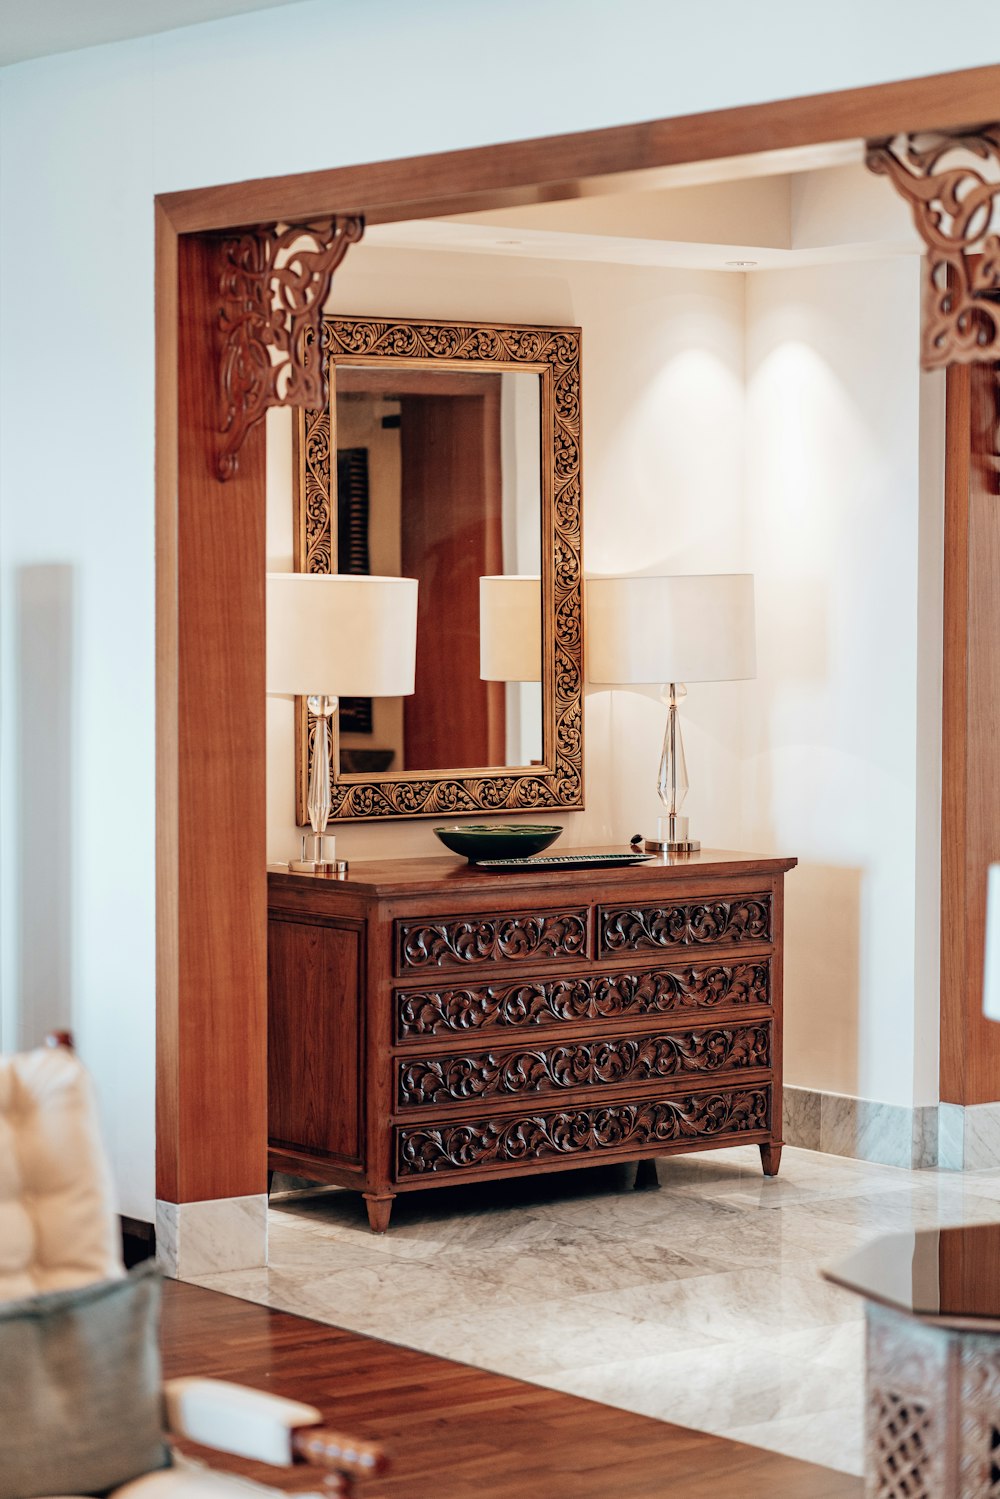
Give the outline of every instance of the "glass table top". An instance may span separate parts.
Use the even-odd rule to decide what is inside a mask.
[[[822,1271],[826,1278],[868,1299],[879,1302],[923,1318],[956,1325],[1000,1323],[1000,1224],[893,1234],[877,1240]]]

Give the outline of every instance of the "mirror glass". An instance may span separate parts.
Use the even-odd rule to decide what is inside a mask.
[[[414,695],[395,699],[343,699],[340,708],[340,774],[363,775],[541,765],[543,757],[543,712],[541,678],[542,404],[539,369],[473,369],[353,360],[331,369],[331,400],[336,461],[336,516],[331,518],[332,570],[412,577],[419,579],[416,684]]]

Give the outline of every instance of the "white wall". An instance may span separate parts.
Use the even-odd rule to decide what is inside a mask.
[[[2,704],[0,870],[3,1045],[30,1042],[50,1020],[72,1018],[102,1094],[125,1213],[148,1217],[152,1211],[153,973],[153,837],[148,789],[153,763],[153,194],[162,191],[655,117],[928,73],[990,61],[1000,54],[1000,16],[960,0],[944,28],[932,0],[876,7],[854,0],[818,11],[795,0],[771,0],[765,32],[758,12],[732,0],[701,9],[660,0],[504,0],[309,2],[6,69],[0,73],[0,436]],[[23,858],[49,859],[35,836],[38,808],[26,799],[25,756],[50,725],[20,723],[17,593],[21,569],[39,565],[70,569],[74,618],[73,678],[50,732],[64,737],[69,790],[61,809],[70,884],[49,915],[41,878],[22,886]],[[61,943],[71,955],[64,977],[54,970],[37,993],[21,996],[24,944]],[[694,535],[682,544],[693,566],[699,553]],[[590,747],[607,727],[600,713]]]
[[[878,6],[855,0],[824,9],[795,0],[768,0],[765,13],[738,0],[718,0],[712,7],[693,7],[681,0],[434,0],[309,0],[303,4],[166,33],[152,43],[155,78],[152,119],[157,191],[541,135],[672,116],[980,65],[1000,58],[1000,18],[969,0],[955,0],[944,27],[936,0],[885,0]],[[295,104],[288,108],[275,91],[287,86]]]
[[[149,131],[149,46],[128,46],[32,65],[0,75],[0,666],[0,947],[3,1047],[36,1044],[48,1026],[72,1024],[81,1052],[97,1076],[124,1212],[149,1218],[152,1196],[154,993],[154,682],[152,176]],[[30,693],[40,663],[67,649],[50,701]],[[21,604],[43,569],[52,585],[43,609],[25,610]],[[38,783],[41,759],[50,765],[51,792]]]
[[[346,313],[582,325],[584,547],[587,572],[726,569],[739,566],[742,530],[743,278],[738,275],[375,249],[363,244],[351,253],[335,279],[330,310]],[[585,708],[587,809],[562,816],[564,846],[626,841],[633,831],[654,832],[659,805],[654,786],[665,712],[655,693],[588,691]],[[703,797],[704,841],[733,843],[738,817],[737,745],[728,729],[733,698],[706,690],[692,718],[692,743],[714,793]],[[273,862],[297,855],[294,803],[292,711],[289,702],[275,699],[268,706],[268,853]],[[269,415],[270,449],[268,543],[270,566],[291,567],[291,413]],[[411,822],[337,826],[338,851],[347,858],[441,852],[427,819]]]
[[[901,259],[763,273],[747,278],[747,555],[758,580],[759,679],[748,699],[743,798],[745,844],[792,848],[802,862],[788,882],[786,1067],[789,1082],[903,1104],[936,1101],[936,1016],[927,1014],[925,986],[915,1007],[915,983],[936,985],[937,900],[936,848],[939,722],[940,548],[942,497],[939,461],[921,489],[918,261]],[[926,432],[941,431],[940,386],[924,411]],[[917,840],[924,850],[918,891]],[[930,658],[918,663],[918,639]]]

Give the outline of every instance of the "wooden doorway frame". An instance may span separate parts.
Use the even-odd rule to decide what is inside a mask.
[[[233,228],[359,213],[377,223],[554,200],[649,183],[660,168],[834,141],[954,127],[1000,118],[1000,66],[992,66],[878,86],[582,133],[168,194],[156,199],[157,472],[157,1198],[184,1203],[264,1192],[266,1179],[266,1016],[263,629],[264,439],[259,426],[246,442],[237,479],[220,486],[210,453],[218,403],[210,236]],[[952,1035],[943,1011],[960,1001],[943,985],[942,1035]]]

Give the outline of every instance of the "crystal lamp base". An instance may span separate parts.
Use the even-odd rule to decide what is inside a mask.
[[[683,853],[698,852],[701,847],[700,841],[690,839],[689,834],[689,819],[676,813],[658,817],[658,829],[656,838],[645,838],[644,843],[647,850],[654,852]]]
[[[288,861],[290,872],[329,874],[340,872],[337,867],[342,861],[337,860],[335,835],[326,833],[308,832],[302,835],[301,859]]]

